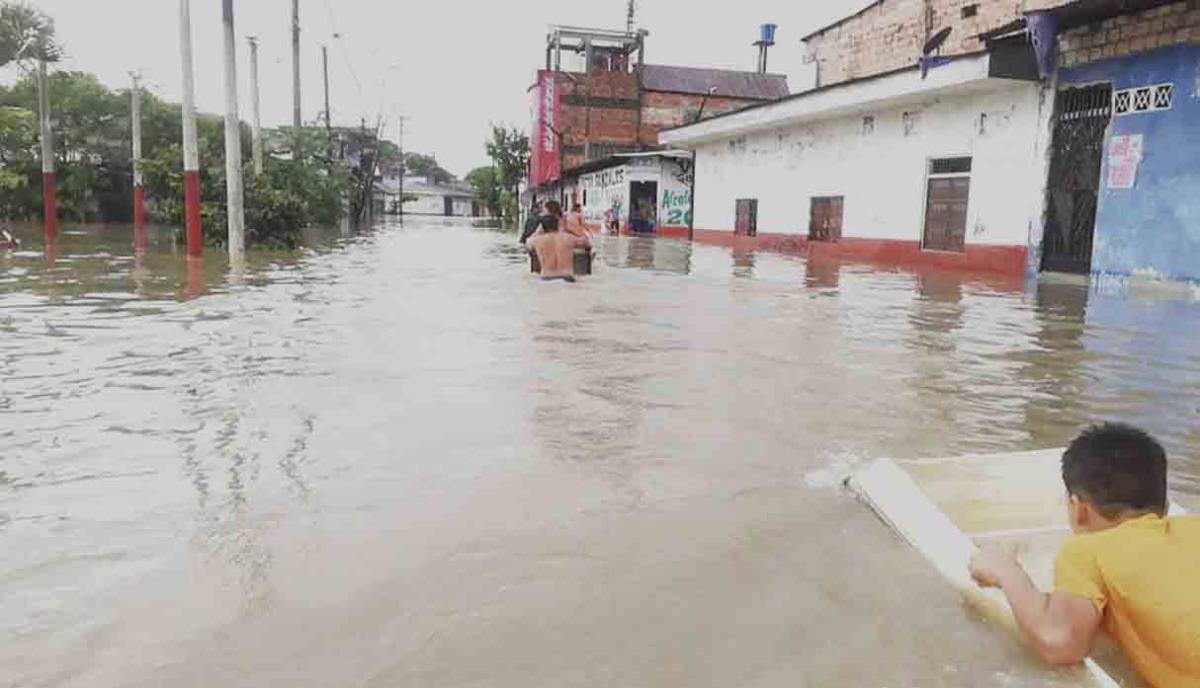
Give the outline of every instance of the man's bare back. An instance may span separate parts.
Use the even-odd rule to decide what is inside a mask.
[[[527,241],[527,246],[537,255],[541,268],[540,276],[544,279],[555,279],[573,277],[574,269],[574,251],[576,240],[572,235],[557,231],[551,232],[540,231]]]

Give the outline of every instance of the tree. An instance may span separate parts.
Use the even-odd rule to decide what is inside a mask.
[[[493,217],[501,217],[503,212],[503,203],[504,191],[500,183],[499,174],[493,166],[476,168],[466,175],[466,180],[474,191],[478,199]]]
[[[12,211],[24,204],[17,192],[25,187],[29,182],[30,173],[38,170],[33,152],[36,142],[36,124],[34,112],[25,109],[0,107],[0,192],[0,217],[16,214]]]
[[[526,177],[530,155],[529,137],[517,128],[492,125],[492,137],[485,145],[486,152],[492,159],[497,172],[497,181],[505,193],[503,203],[504,208],[503,217],[510,221],[514,221],[519,211],[518,200],[520,183]]]
[[[405,161],[405,168],[410,174],[431,178],[436,184],[446,184],[454,180],[454,175],[447,171],[438,164],[435,156],[416,153],[409,153],[404,155]]]
[[[50,62],[57,62],[61,56],[61,48],[56,41],[53,20],[39,10],[24,2],[12,1],[4,2],[0,0],[0,68],[18,59],[27,59],[42,58]]]

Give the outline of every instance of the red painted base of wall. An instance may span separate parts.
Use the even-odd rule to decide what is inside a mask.
[[[637,232],[630,230],[628,226],[621,227],[621,235],[626,236],[635,236],[654,237],[678,239],[687,239],[689,235],[689,229],[685,226],[665,226],[656,228],[655,232],[647,233]]]
[[[201,228],[200,189],[199,171],[184,171],[185,209],[186,251],[188,256],[200,256],[203,252],[203,244]]]
[[[47,243],[53,242],[57,236],[58,220],[57,213],[56,176],[54,172],[43,173],[44,230],[44,236]]]
[[[810,242],[804,235],[762,234],[753,237],[739,236],[729,231],[695,229],[694,236],[696,242],[749,251],[765,251],[876,264],[902,268],[930,268],[947,271],[983,273],[1020,277],[1024,275],[1028,250],[1023,246],[967,246],[963,253],[930,251],[922,250],[919,242],[911,241],[844,238],[836,243]]]

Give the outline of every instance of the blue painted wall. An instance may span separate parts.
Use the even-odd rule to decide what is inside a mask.
[[[1175,88],[1172,110],[1113,117],[1104,151],[1113,135],[1140,134],[1144,135],[1144,154],[1133,189],[1107,189],[1107,161],[1102,179],[1097,217],[1092,272],[1127,275],[1149,269],[1170,279],[1200,281],[1200,45],[1179,45],[1122,58],[1106,60],[1080,67],[1059,70],[1060,88],[1109,80],[1115,90],[1171,82]]]

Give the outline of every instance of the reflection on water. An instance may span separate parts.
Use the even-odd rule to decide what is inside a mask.
[[[666,240],[605,237],[598,242],[596,275],[575,285],[538,283],[511,235],[446,223],[413,222],[353,237],[311,237],[310,248],[293,254],[252,253],[245,267],[232,270],[217,251],[189,263],[164,229],[151,233],[145,255],[134,255],[128,227],[66,230],[52,253],[26,231],[26,250],[0,256],[0,674],[15,685],[796,685],[1042,685],[1053,682],[1016,647],[968,619],[934,573],[853,500],[804,487],[804,474],[833,462],[883,455],[911,457],[1058,446],[1090,419],[1117,418],[1147,425],[1167,441],[1173,456],[1172,484],[1185,498],[1200,494],[1198,409],[1200,308],[1188,301],[1089,295],[1085,285],[1048,279],[1025,288],[985,279],[726,250]]]

